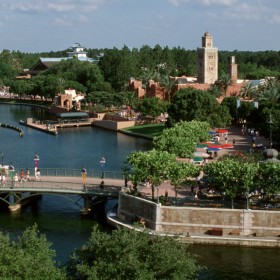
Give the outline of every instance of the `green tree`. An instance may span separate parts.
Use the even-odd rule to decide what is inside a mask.
[[[175,199],[177,203],[178,190],[182,187],[183,183],[188,180],[189,177],[194,177],[198,172],[198,168],[192,163],[182,163],[174,162],[169,165],[169,168],[168,175],[171,185],[174,187],[175,191]]]
[[[195,148],[198,143],[204,141],[209,140],[210,137],[208,133],[210,126],[207,122],[192,121],[190,122],[183,122],[177,123],[174,127],[164,130],[161,136],[155,139],[154,142],[155,149],[161,151],[166,151],[170,153],[174,154],[179,157],[192,158],[194,153]]]
[[[225,158],[227,159],[214,162],[205,166],[204,168],[204,172],[211,182],[211,184],[221,191],[225,193],[226,196],[230,197],[232,206],[234,209],[234,200],[238,194],[245,196],[255,185],[254,184],[258,168],[258,165],[255,163],[251,163],[237,160],[229,158]]]
[[[140,112],[145,116],[149,116],[156,117],[163,113],[167,111],[169,103],[156,97],[146,98],[146,97],[138,103],[135,109],[136,109],[136,111]]]
[[[256,89],[252,82],[248,82],[244,84],[240,90],[240,96],[244,98],[245,99],[251,100],[256,94]]]
[[[232,85],[233,83],[233,82],[228,74],[223,74],[225,73],[221,74],[219,78],[215,83],[221,90],[222,93],[225,97],[227,92],[228,87]]]
[[[259,184],[264,190],[265,194],[267,194],[269,198],[270,197],[280,192],[280,164],[278,163],[268,162],[264,162],[259,165],[258,175],[258,179],[257,184]]]
[[[200,268],[197,264],[195,259],[188,251],[188,245],[180,243],[176,240],[170,237],[159,237],[155,236],[151,237],[148,232],[138,232],[135,230],[121,229],[115,230],[110,234],[102,232],[95,226],[89,240],[81,249],[77,249],[74,254],[70,259],[67,266],[68,279],[72,280],[101,279],[107,280],[115,279],[154,280],[176,280],[183,280],[194,279]]]
[[[176,156],[165,151],[156,151],[155,149],[145,152],[132,152],[127,159],[127,163],[132,167],[130,168],[131,172],[129,178],[133,182],[144,182],[148,180],[150,182],[152,191],[152,199],[154,200],[155,187],[160,185],[163,181],[168,179],[168,167],[171,163],[176,161]]]
[[[223,127],[231,123],[231,117],[227,108],[217,102],[216,98],[211,94],[207,91],[197,90],[193,88],[185,88],[187,89],[182,89],[177,92],[172,99],[172,103],[169,107],[168,112],[169,116],[167,122],[167,126],[174,126],[176,122],[185,121],[190,121],[195,120],[209,123],[211,127]]]
[[[63,271],[55,266],[54,258],[55,254],[54,250],[50,249],[51,244],[47,241],[45,236],[39,234],[37,226],[32,226],[34,227],[27,228],[20,238],[16,241],[12,241],[9,237],[0,232],[0,279],[34,279],[43,280],[47,279],[54,280],[54,279],[61,280],[66,279]]]

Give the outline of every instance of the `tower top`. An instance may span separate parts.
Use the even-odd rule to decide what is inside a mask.
[[[205,48],[213,48],[213,41],[212,36],[209,32],[205,32],[203,37],[202,38],[202,47]]]

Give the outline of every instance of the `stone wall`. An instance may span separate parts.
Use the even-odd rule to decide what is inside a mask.
[[[253,236],[280,236],[280,211],[272,211],[233,209],[202,208],[190,207],[180,207],[162,206],[153,202],[140,198],[128,195],[124,193],[120,193],[118,214],[119,218],[129,221],[136,221],[140,218],[144,218],[147,227],[154,230],[165,233],[186,235],[197,234],[228,235]]]

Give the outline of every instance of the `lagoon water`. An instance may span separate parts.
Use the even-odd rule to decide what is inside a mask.
[[[106,161],[105,170],[110,171],[121,171],[122,164],[128,154],[132,151],[147,150],[152,147],[151,142],[147,140],[128,136],[114,132],[97,128],[72,128],[61,130],[57,136],[51,135],[25,127],[20,127],[24,130],[25,136],[20,138],[18,132],[5,128],[0,128],[0,156],[3,152],[4,165],[13,162],[16,168],[24,167],[33,168],[33,156],[36,151],[40,156],[39,167],[44,168],[62,168],[79,169],[84,165],[89,170],[100,169],[99,160],[101,154],[105,155]],[[45,234],[48,240],[52,242],[57,254],[57,259],[60,263],[64,263],[71,252],[85,243],[90,235],[92,226],[97,223],[96,219],[81,219],[79,209],[80,200],[77,196],[75,204],[59,196],[51,195],[44,195],[38,203],[24,209],[20,212],[12,214],[0,209],[0,231],[8,233],[12,236],[17,236],[27,227],[36,223],[41,233]],[[214,279],[243,280],[280,279],[280,249],[263,249],[196,245],[189,249],[196,254],[201,265],[209,267],[199,275],[199,280]],[[10,105],[0,104],[0,123],[18,125],[19,120],[34,117],[38,119],[50,118],[44,110],[24,105]]]

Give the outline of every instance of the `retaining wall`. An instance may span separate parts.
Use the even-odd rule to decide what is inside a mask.
[[[280,211],[272,211],[233,209],[202,208],[190,207],[182,207],[162,206],[156,203],[120,192],[119,199],[118,217],[124,221],[135,222],[142,218],[144,219],[147,227],[159,233],[164,233],[188,235],[196,234],[223,235],[257,236],[261,237],[272,236],[276,237],[280,235]]]

